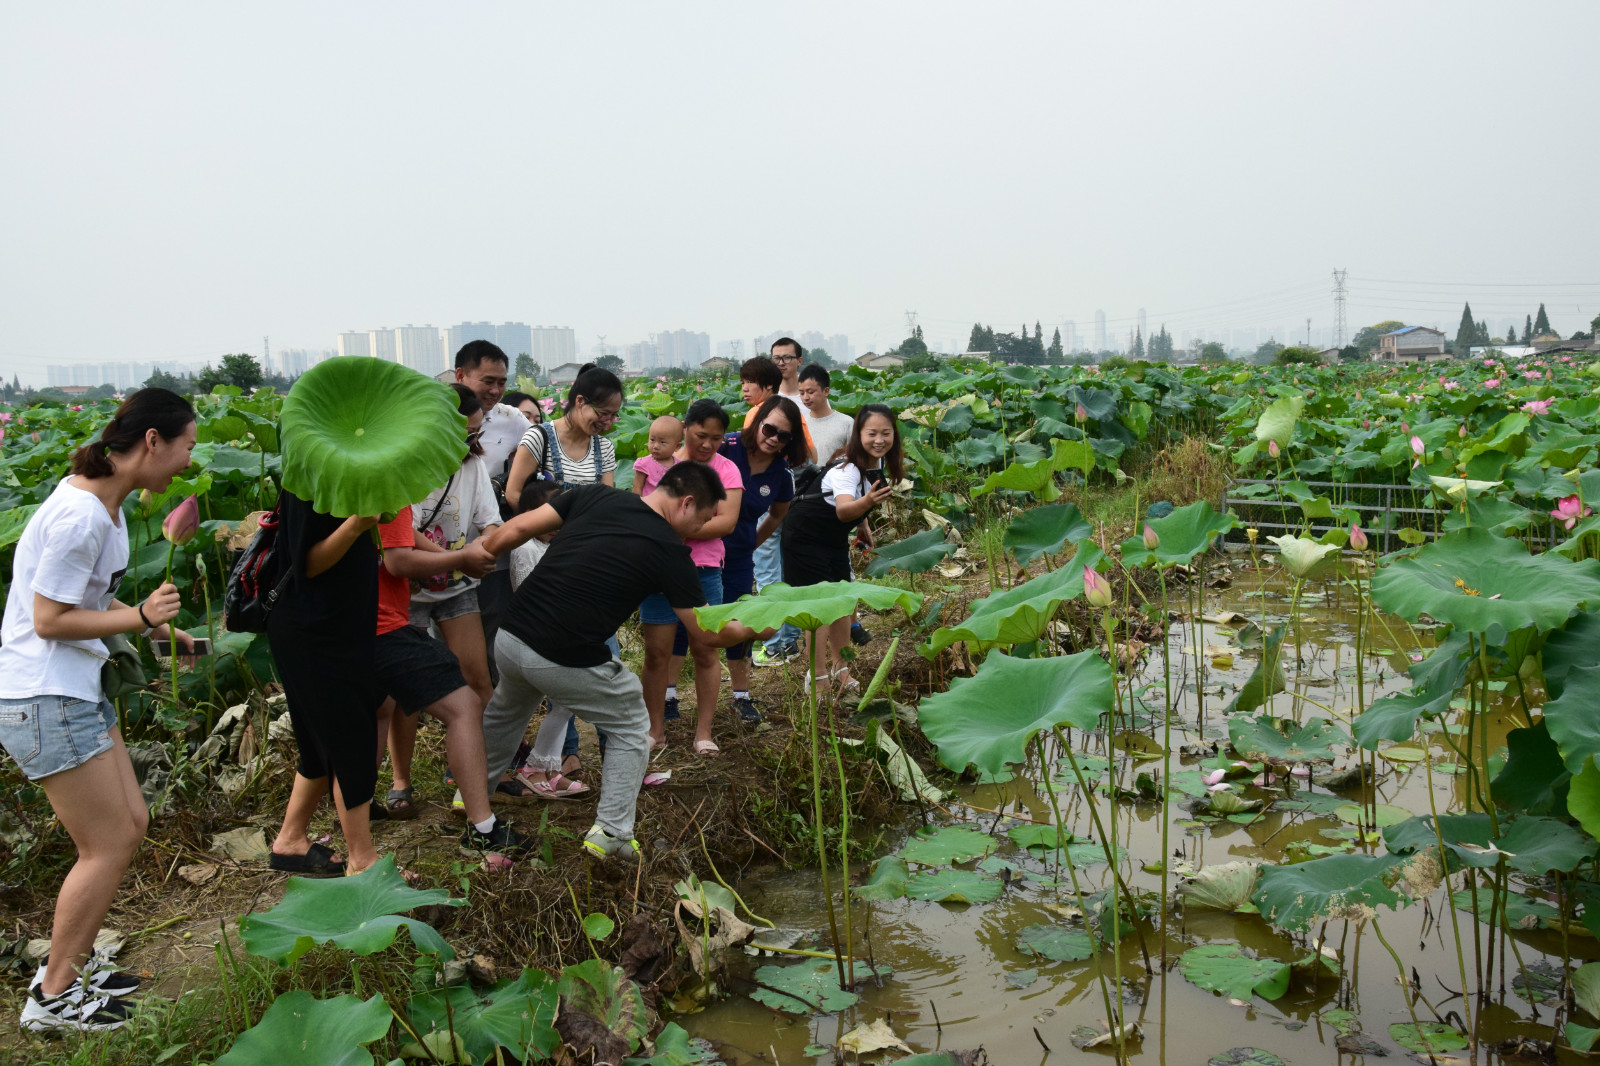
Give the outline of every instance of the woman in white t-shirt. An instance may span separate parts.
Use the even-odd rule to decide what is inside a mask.
[[[73,453],[71,470],[29,520],[16,547],[11,586],[0,631],[0,744],[29,779],[39,783],[79,853],[57,896],[49,955],[34,977],[20,1019],[25,1028],[110,1029],[124,1024],[132,1010],[126,996],[138,988],[138,978],[112,970],[106,958],[92,952],[94,940],[148,825],[148,811],[117,724],[116,712],[101,688],[101,671],[108,652],[102,638],[129,633],[151,634],[192,648],[188,634],[169,626],[181,607],[177,588],[166,582],[135,607],[114,599],[129,563],[129,543],[122,505],[127,496],[140,490],[165,491],[174,476],[188,468],[196,436],[195,413],[188,400],[161,388],[136,391],[123,402],[99,437]]]
[[[849,581],[852,575],[849,547],[851,533],[872,509],[888,499],[893,486],[904,477],[903,452],[895,414],[886,404],[865,404],[857,414],[842,458],[824,468],[816,485],[796,497],[781,528],[785,582],[794,587],[833,581]],[[838,653],[849,644],[850,615],[845,616],[819,632],[822,643],[816,655],[817,681],[830,677],[842,693],[860,688]],[[803,660],[810,663],[809,648]]]

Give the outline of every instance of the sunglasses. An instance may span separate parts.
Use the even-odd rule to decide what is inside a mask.
[[[466,442],[469,446],[478,442],[481,438],[481,430],[475,430],[468,433],[466,437]]]
[[[791,440],[793,435],[791,431],[778,429],[769,423],[763,423],[760,428],[763,435],[769,437],[774,438],[781,444],[786,444]]]

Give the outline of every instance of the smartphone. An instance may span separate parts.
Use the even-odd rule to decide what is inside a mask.
[[[875,487],[886,480],[886,475],[884,470],[880,468],[865,471],[865,476],[871,485]]]
[[[180,644],[179,655],[203,656],[212,654],[212,646],[210,638],[197,637],[193,639],[193,652],[184,650]],[[152,650],[157,657],[165,658],[172,656],[172,641],[164,639],[156,639],[152,641]]]

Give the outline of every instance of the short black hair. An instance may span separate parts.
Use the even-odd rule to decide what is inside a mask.
[[[792,346],[798,358],[804,359],[805,354],[805,350],[797,341],[790,337],[781,337],[772,343],[769,347],[769,353],[779,347]]]
[[[782,373],[768,356],[755,356],[745,361],[740,367],[740,381],[749,381],[772,392],[777,392],[782,382]]]
[[[509,368],[509,360],[504,351],[492,342],[480,339],[466,342],[456,354],[454,366],[458,370],[474,369],[487,359],[504,364]]]
[[[535,398],[526,393],[515,390],[504,393],[501,399],[501,402],[512,407],[519,407],[523,401],[534,400]]]
[[[714,508],[726,498],[727,494],[720,478],[709,465],[690,460],[681,460],[670,466],[657,486],[675,498],[692,497],[696,503],[696,510],[701,512]]]
[[[724,434],[728,430],[731,420],[726,410],[714,399],[703,397],[694,401],[688,408],[683,418],[684,425],[700,425],[713,418],[722,424]]]
[[[621,382],[612,371],[602,368],[592,363],[582,365],[570,388],[563,411],[569,414],[575,405],[576,399],[581,396],[591,406],[606,402],[613,396],[621,394],[623,390]]]
[[[550,501],[562,491],[562,486],[553,480],[542,477],[530,477],[525,483],[518,501],[517,514],[527,513]]]
[[[831,376],[827,369],[818,364],[812,363],[803,367],[798,376],[799,381],[811,380],[817,382],[822,389],[831,389]]]

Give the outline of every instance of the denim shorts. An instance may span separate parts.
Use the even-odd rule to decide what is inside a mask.
[[[18,764],[28,779],[36,780],[79,766],[114,746],[109,732],[117,726],[116,710],[108,700],[97,702],[56,695],[43,695],[24,699],[0,699],[0,745]]]
[[[436,601],[411,601],[409,609],[410,625],[426,631],[431,622],[440,622],[469,614],[481,613],[476,585],[444,600]]]
[[[646,598],[640,605],[640,622],[647,625],[663,625],[678,624],[678,617],[664,595],[657,593]],[[707,605],[716,605],[722,603],[722,571],[720,567],[698,567],[702,590]]]

